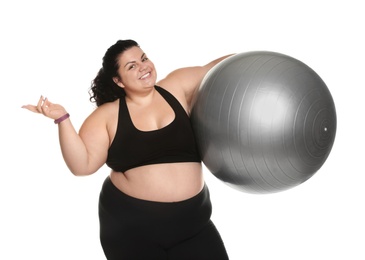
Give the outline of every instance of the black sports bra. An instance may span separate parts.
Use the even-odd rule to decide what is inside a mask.
[[[156,89],[172,108],[175,114],[174,120],[168,125],[158,130],[146,131],[139,130],[134,126],[128,110],[125,98],[120,98],[119,103],[119,108],[118,123],[115,137],[108,151],[108,155],[106,163],[113,171],[124,172],[133,168],[145,165],[164,163],[187,162],[201,162],[189,116],[176,98],[170,93],[159,86],[155,86]]]

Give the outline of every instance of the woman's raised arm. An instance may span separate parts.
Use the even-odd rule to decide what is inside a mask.
[[[97,171],[105,162],[107,155],[107,151],[109,143],[109,139],[107,131],[101,115],[95,111],[85,120],[80,130],[80,134],[76,131],[70,119],[66,110],[63,106],[51,102],[46,98],[41,97],[36,105],[25,105],[21,107],[33,112],[41,114],[47,117],[53,119],[58,126],[59,140],[62,153],[65,163],[74,175],[89,175]]]

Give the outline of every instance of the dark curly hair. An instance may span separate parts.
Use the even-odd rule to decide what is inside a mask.
[[[96,103],[97,106],[101,106],[103,104],[108,102],[112,102],[120,98],[125,96],[124,90],[116,84],[113,80],[114,77],[119,77],[118,73],[119,67],[118,60],[121,54],[125,51],[135,46],[139,48],[139,44],[133,40],[119,40],[107,50],[103,58],[102,67],[95,78],[92,82],[91,87],[89,91],[90,97],[90,101]]]

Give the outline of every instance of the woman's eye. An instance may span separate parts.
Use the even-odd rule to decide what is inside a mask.
[[[142,59],[143,62],[148,60],[148,58],[146,57]]]

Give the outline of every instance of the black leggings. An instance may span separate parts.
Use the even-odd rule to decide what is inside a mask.
[[[99,203],[100,235],[101,243],[105,254],[108,260],[155,260],[174,259],[193,260],[197,259],[202,260],[227,260],[228,256],[222,240],[216,228],[210,219],[212,208],[208,188],[205,186],[201,192],[192,198],[179,202],[155,202],[142,200],[126,195],[116,188],[108,177],[105,181],[101,190]]]

